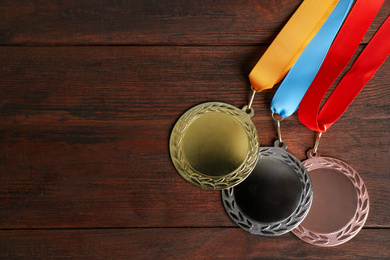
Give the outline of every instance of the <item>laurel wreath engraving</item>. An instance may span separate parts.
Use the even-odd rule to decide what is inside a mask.
[[[313,193],[312,192],[312,187],[310,177],[306,169],[300,161],[283,149],[276,147],[265,147],[260,149],[260,157],[265,157],[270,156],[282,160],[292,167],[297,174],[302,188],[302,192],[299,204],[293,213],[288,217],[282,221],[271,223],[264,223],[256,221],[245,215],[236,203],[234,196],[234,188],[225,189],[222,193],[222,198],[225,209],[234,222],[243,229],[255,235],[276,236],[284,234],[290,231],[299,225],[303,220],[307,214],[311,206]]]
[[[241,110],[229,104],[218,102],[211,102],[198,105],[186,112],[177,122],[172,132],[170,140],[170,152],[173,163],[179,173],[189,182],[199,187],[206,189],[219,190],[228,188],[238,184],[246,178],[253,170],[258,160],[259,148],[258,136],[256,128],[248,116]],[[185,132],[194,120],[196,120],[200,115],[211,112],[224,113],[232,116],[239,121],[248,135],[249,145],[246,159],[242,165],[234,171],[224,176],[207,176],[196,170],[190,165],[185,156],[181,147]]]
[[[328,234],[321,234],[312,232],[301,225],[294,229],[293,233],[306,242],[320,246],[333,246],[342,244],[353,238],[362,228],[368,216],[369,208],[369,198],[366,186],[357,172],[347,164],[337,159],[326,157],[316,157],[313,159],[309,159],[304,162],[303,163],[309,171],[321,167],[331,168],[336,170],[347,176],[354,186],[357,193],[357,208],[354,216],[342,229]]]

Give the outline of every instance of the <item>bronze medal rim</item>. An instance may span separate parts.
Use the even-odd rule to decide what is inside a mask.
[[[278,236],[289,232],[298,226],[304,219],[308,213],[312,204],[313,194],[311,180],[308,172],[300,160],[299,160],[284,149],[277,147],[262,147],[260,153],[259,158],[266,157],[270,157],[278,159],[288,164],[296,173],[300,182],[302,190],[300,200],[295,210],[286,218],[280,221],[266,223],[255,220],[246,215],[237,204],[234,195],[234,188],[227,189],[222,192],[222,199],[225,210],[231,219],[240,227],[251,234],[265,236]]]
[[[346,225],[340,229],[330,233],[321,233],[312,231],[306,228],[302,224],[292,231],[298,238],[310,244],[323,247],[333,247],[345,243],[354,237],[363,227],[367,219],[369,211],[369,198],[366,186],[359,174],[351,167],[342,161],[334,158],[316,156],[318,157],[312,157],[302,162],[309,172],[316,169],[325,168],[335,170],[346,176],[352,183],[355,189],[357,196],[357,207],[354,215]]]
[[[258,159],[258,155],[260,151],[259,140],[256,128],[249,115],[242,110],[235,107],[229,104],[221,102],[206,102],[193,107],[183,114],[176,123],[172,131],[170,138],[170,153],[172,161],[177,171],[185,180],[198,187],[210,190],[220,190],[232,187],[243,181],[253,170],[256,165]],[[186,157],[182,148],[182,141],[186,131],[193,121],[202,115],[210,112],[217,113],[222,113],[230,116],[237,120],[243,128],[248,138],[248,150],[244,162],[235,170],[225,175],[219,176],[210,176],[198,171],[191,166]]]

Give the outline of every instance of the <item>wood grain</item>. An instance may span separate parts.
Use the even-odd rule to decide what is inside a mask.
[[[390,131],[390,64],[388,59],[339,120],[322,136],[320,154],[341,159],[355,168],[367,185],[371,206],[367,223],[360,233],[348,243],[331,249],[315,247],[302,242],[292,234],[271,238],[254,236],[238,228],[227,216],[222,205],[220,192],[202,190],[186,182],[176,171],[170,160],[168,143],[171,130],[178,118],[190,107],[206,101],[222,101],[241,108],[247,103],[251,93],[247,76],[259,58],[302,1],[295,0],[252,1],[248,0],[232,1],[126,0],[44,1],[2,0],[0,6],[0,259],[51,259],[55,258],[88,259],[206,259],[224,258],[325,259],[390,259],[390,190]],[[289,145],[288,150],[302,161],[306,158],[306,152],[314,143],[315,134],[299,123],[297,115],[282,121],[282,137]],[[255,115],[253,119],[259,133],[261,146],[272,145],[277,136],[269,108],[275,89],[256,94],[254,103]],[[390,1],[385,1],[353,60],[390,13]]]
[[[186,109],[201,102],[218,100],[241,107],[246,103],[250,92],[246,76],[264,47],[227,47],[0,47],[2,77],[0,124],[2,148],[0,152],[1,190],[0,227],[5,228],[61,228],[124,227],[181,227],[234,226],[223,210],[219,192],[201,190],[187,183],[178,175],[170,161],[168,146],[170,132],[175,122]],[[367,223],[367,227],[390,227],[388,200],[390,180],[387,168],[389,155],[389,132],[383,130],[389,128],[389,82],[385,76],[390,66],[387,61],[343,116],[324,136],[319,149],[323,154],[341,159],[353,166],[366,182],[371,197],[371,212]],[[305,151],[313,145],[315,135],[299,123],[296,115],[282,122],[282,132],[291,152],[301,159],[305,159]],[[276,132],[269,111],[269,105],[273,94],[271,90],[257,96],[254,104],[256,114],[253,120],[258,129],[261,145],[271,145],[276,138]]]
[[[218,1],[144,0],[103,1],[99,0],[69,1],[52,1],[38,0],[34,1],[12,0],[2,0],[0,7],[2,18],[0,25],[0,44],[7,45],[31,44],[38,45],[183,45],[250,45],[269,44],[294,12],[302,1],[298,0],[283,0],[261,1],[244,0],[234,1],[222,0]],[[386,1],[367,34],[363,42],[367,42],[389,14],[390,2]]]
[[[78,259],[84,256],[94,259],[212,259],[220,258],[237,259],[245,258],[268,259],[365,259],[386,259],[390,245],[390,230],[363,230],[352,240],[345,244],[332,248],[326,248],[316,247],[303,242],[292,234],[288,234],[275,238],[254,236],[238,228],[164,228],[160,229],[150,228],[152,229],[66,230],[33,230],[29,231],[19,230],[0,232],[0,259],[31,259],[26,256],[30,256],[37,259],[66,258]]]

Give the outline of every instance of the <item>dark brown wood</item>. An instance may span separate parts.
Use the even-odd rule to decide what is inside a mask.
[[[2,205],[0,223],[1,228],[132,227],[234,226],[222,208],[219,192],[201,190],[185,182],[176,172],[170,160],[168,146],[170,131],[178,117],[189,107],[205,101],[220,100],[240,107],[244,105],[250,93],[246,75],[264,49],[256,47],[29,47],[2,47],[0,52],[3,83],[1,93],[3,101],[0,122],[3,149],[0,151],[2,179],[0,184]],[[320,148],[323,154],[341,159],[352,165],[366,182],[371,198],[371,213],[367,223],[369,227],[390,226],[388,197],[390,180],[386,170],[389,160],[388,140],[389,114],[389,85],[386,74],[390,67],[386,62],[344,115],[323,137]],[[289,150],[300,159],[305,159],[305,151],[313,145],[315,135],[299,123],[295,115],[282,123],[282,135],[289,145]],[[271,145],[276,138],[276,133],[269,109],[273,90],[258,95],[254,103],[256,114],[253,120],[259,131],[261,145]]]
[[[294,0],[254,1],[249,0],[231,1],[226,0],[218,1],[210,1],[206,0],[192,1],[171,0],[167,1],[141,0],[107,1],[86,0],[80,1],[26,1],[2,0],[0,7],[1,18],[0,29],[0,44],[35,44],[44,45],[48,44],[83,45],[206,45],[248,45],[270,43],[302,1]],[[385,2],[363,42],[367,42],[387,16],[390,5],[390,1]]]
[[[252,258],[299,259],[303,258],[310,259],[388,259],[388,249],[390,245],[390,229],[376,229],[363,230],[352,240],[345,244],[332,248],[322,248],[313,246],[303,242],[292,234],[288,234],[275,238],[255,236],[236,228],[166,228],[158,229],[153,228],[147,229],[69,230],[54,230],[6,231],[0,232],[0,259],[50,259],[58,257],[76,259],[82,258],[97,259],[205,259],[227,258],[232,259]]]
[[[323,135],[319,149],[322,155],[341,159],[355,168],[368,186],[371,208],[366,225],[356,238],[344,245],[331,249],[309,246],[291,234],[275,238],[256,237],[237,228],[223,210],[220,192],[202,190],[186,182],[175,170],[170,160],[168,143],[171,130],[177,119],[190,107],[206,101],[222,101],[241,108],[247,103],[251,93],[247,75],[301,1],[167,1],[6,1],[0,3],[0,184],[0,259],[65,258],[137,259],[240,258],[301,258],[316,259],[389,258],[390,230],[390,177],[389,173],[390,157],[390,64],[388,59],[339,120]],[[272,145],[277,136],[269,108],[275,89],[255,95],[253,120],[258,130],[262,147]],[[282,122],[282,137],[289,145],[288,150],[303,161],[306,151],[313,146],[315,134],[299,123],[296,114]],[[362,43],[367,42],[390,12],[390,2],[386,1]]]

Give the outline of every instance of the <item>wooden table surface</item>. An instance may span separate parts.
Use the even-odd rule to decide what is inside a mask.
[[[290,233],[277,237],[254,236],[237,227],[226,214],[222,205],[220,192],[203,190],[188,183],[177,173],[170,159],[168,142],[171,130],[177,119],[190,107],[206,101],[222,101],[241,108],[248,102],[251,92],[247,76],[264,51],[299,5],[300,0],[276,1],[238,1],[124,0],[44,1],[1,0],[0,6],[0,259],[35,259],[74,258],[99,259],[157,259],[270,258],[345,259],[390,258],[390,133],[390,59],[386,61],[344,114],[323,136],[320,146],[320,154],[340,159],[355,167],[367,185],[371,205],[369,217],[363,230],[350,242],[334,248],[316,247],[303,242]],[[305,152],[313,146],[315,134],[303,126],[295,114],[282,122],[282,133],[291,153],[301,160],[306,158]],[[277,137],[269,106],[276,89],[257,94],[254,103],[255,115],[252,120],[258,128],[261,146],[270,146]],[[356,53],[355,58],[390,13],[390,1],[386,0]]]

